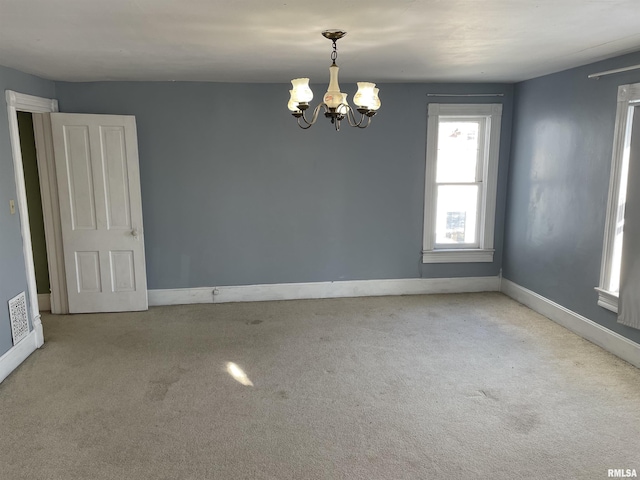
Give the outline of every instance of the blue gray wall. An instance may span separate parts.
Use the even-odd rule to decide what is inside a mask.
[[[10,200],[17,200],[15,178],[9,133],[7,110],[5,95],[5,89],[50,98],[55,98],[55,83],[0,66],[0,222],[0,356],[9,350],[12,344],[7,301],[22,291],[27,291],[27,285],[19,213],[11,215],[9,209]]]
[[[322,118],[310,131],[300,131],[286,110],[287,85],[192,83],[55,83],[0,67],[0,87],[59,99],[62,112],[131,114],[137,117],[149,289],[248,284],[360,279],[496,275],[503,265],[505,277],[640,343],[640,332],[616,324],[615,315],[597,306],[593,287],[598,284],[618,84],[640,82],[639,71],[587,81],[587,73],[640,63],[640,52],[521,83],[513,85],[449,85],[400,84],[382,85],[383,108],[368,130],[334,132]],[[504,102],[496,229],[496,261],[491,264],[422,265],[421,257],[427,93],[505,93],[494,101]],[[3,301],[26,289],[19,218],[8,213],[8,203],[16,194],[6,115],[0,115],[0,293]],[[0,354],[10,347],[10,333],[6,308],[0,308]],[[317,96],[325,85],[315,85]],[[438,98],[440,102],[461,100]]]
[[[506,278],[640,343],[640,331],[617,324],[615,314],[598,306],[594,287],[598,285],[606,214],[618,85],[640,82],[640,70],[589,80],[587,74],[640,63],[640,53],[636,53],[516,84],[511,158],[509,172],[503,276]]]
[[[497,275],[500,269],[513,87],[509,85],[454,85],[394,84],[381,86],[382,110],[367,130],[345,128],[337,134],[323,117],[308,131],[299,130],[286,108],[288,89],[287,84],[256,84],[103,82],[99,83],[56,83],[56,92],[62,112],[128,114],[137,116],[148,282],[150,289],[230,285],[364,279]],[[426,127],[428,93],[454,93],[505,93],[504,97],[489,99],[504,103],[503,135],[496,228],[496,261],[490,264],[421,265]],[[318,97],[326,85],[312,86]]]

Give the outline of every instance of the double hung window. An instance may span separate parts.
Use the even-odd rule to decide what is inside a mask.
[[[632,131],[634,127],[633,123],[635,109],[640,107],[640,83],[625,85],[621,85],[618,89],[617,110],[616,117],[607,210],[599,286],[595,288],[599,292],[597,304],[614,312],[618,312],[618,299],[622,253],[627,186]],[[636,127],[635,131],[640,132],[640,127]]]
[[[474,262],[493,262],[493,250],[498,158],[502,104],[430,104],[428,121],[424,235],[423,240],[423,263]]]

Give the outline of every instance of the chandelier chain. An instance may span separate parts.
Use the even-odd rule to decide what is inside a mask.
[[[336,64],[337,54],[337,47],[336,40],[333,40],[332,45],[333,43],[333,50],[331,54],[331,58],[334,65]]]

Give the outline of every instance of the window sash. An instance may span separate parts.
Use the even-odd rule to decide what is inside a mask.
[[[437,143],[439,139],[440,124],[444,122],[478,123],[478,145],[476,159],[475,182],[482,182],[484,174],[484,168],[488,155],[488,148],[489,142],[487,126],[490,125],[490,116],[463,116],[439,115],[437,122],[438,131],[436,138]],[[436,172],[435,181],[437,184],[446,183],[453,183],[451,182],[437,182],[438,175],[437,171],[438,163],[438,156],[436,153]],[[439,152],[439,146],[436,144],[436,152]]]
[[[474,235],[475,237],[475,242],[445,243],[437,243],[437,225],[434,225],[434,233],[435,237],[434,244],[434,249],[475,249],[480,248],[480,225],[483,217],[482,212],[483,182],[479,181],[474,182],[444,182],[436,183],[435,189],[436,191],[436,210],[438,206],[438,191],[441,186],[477,186],[476,204],[475,229]],[[437,222],[437,209],[435,221]]]
[[[459,122],[478,123],[478,148],[476,158],[476,163],[475,182],[481,182],[484,175],[484,166],[488,153],[486,148],[489,143],[488,132],[488,125],[490,125],[491,117],[486,115],[479,116],[457,115],[438,115],[438,136],[436,136],[436,143],[439,139],[440,129],[440,124],[444,122]],[[437,167],[438,157],[436,153],[436,173],[435,180],[438,184],[438,176]],[[438,145],[436,145],[436,151],[438,151]]]

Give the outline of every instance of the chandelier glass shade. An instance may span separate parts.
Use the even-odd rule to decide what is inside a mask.
[[[379,97],[379,90],[374,83],[366,82],[357,82],[358,88],[353,100],[359,115],[358,118],[348,102],[347,94],[340,91],[338,80],[339,68],[336,64],[337,50],[336,42],[347,33],[339,30],[328,30],[321,33],[324,37],[332,41],[333,49],[331,56],[332,63],[329,69],[330,78],[329,85],[321,103],[314,110],[309,120],[304,113],[309,109],[314,94],[309,86],[309,78],[299,78],[291,80],[292,86],[288,107],[292,114],[297,120],[299,126],[304,129],[308,129],[317,121],[320,111],[324,111],[324,116],[329,119],[337,131],[339,131],[341,123],[346,118],[351,127],[365,128],[370,125],[371,119],[377,112],[381,105]]]

